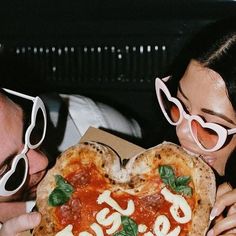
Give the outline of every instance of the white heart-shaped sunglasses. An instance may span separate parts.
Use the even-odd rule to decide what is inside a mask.
[[[43,141],[45,136],[47,123],[46,112],[45,107],[40,97],[34,97],[27,95],[12,90],[6,89],[2,89],[6,92],[13,95],[26,99],[31,100],[33,104],[31,115],[31,122],[25,133],[24,143],[24,147],[21,153],[17,154],[12,160],[11,165],[9,169],[0,179],[0,196],[9,196],[15,193],[22,187],[26,180],[28,172],[28,160],[26,154],[29,149],[34,149],[38,147]],[[36,143],[32,143],[31,139],[31,135],[36,125],[36,118],[40,110],[43,116],[43,125],[40,139]]]
[[[209,122],[205,122],[200,116],[196,115],[191,115],[186,113],[180,101],[176,98],[171,96],[170,92],[165,84],[170,77],[166,77],[162,79],[156,77],[155,83],[156,93],[159,104],[162,111],[168,122],[172,125],[176,126],[180,124],[184,117],[188,122],[189,128],[192,136],[195,141],[200,148],[205,151],[209,152],[213,152],[218,150],[224,145],[226,141],[228,136],[236,133],[236,128],[227,129],[222,126],[218,124]]]

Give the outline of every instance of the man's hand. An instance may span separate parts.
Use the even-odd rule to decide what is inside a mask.
[[[225,183],[221,185],[220,185],[217,190],[216,201],[214,206],[211,212],[211,217],[214,218],[213,226],[209,232],[208,232],[207,236],[227,235],[236,235],[236,189],[232,189],[232,188],[229,184]]]
[[[16,236],[20,234],[21,232],[29,230],[35,227],[40,223],[41,217],[40,213],[34,212],[26,214],[25,214],[15,217],[5,222],[2,226],[0,230],[0,236]]]

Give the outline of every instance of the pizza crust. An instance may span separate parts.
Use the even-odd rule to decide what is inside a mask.
[[[125,166],[122,165],[122,158],[119,157],[116,152],[106,145],[95,142],[87,142],[76,145],[70,148],[60,155],[55,165],[47,174],[37,188],[37,197],[36,201],[38,209],[42,216],[41,224],[33,230],[33,235],[37,236],[44,235],[55,235],[55,231],[58,227],[56,220],[53,216],[54,207],[49,206],[47,202],[48,196],[55,187],[54,175],[59,174],[66,177],[69,172],[74,171],[72,163],[74,159],[80,158],[84,164],[94,163],[100,171],[109,177],[111,191],[123,191],[131,194],[144,196],[160,191],[163,186],[157,184],[153,184],[148,186],[145,180],[146,176],[151,176],[156,167],[161,164],[172,165],[181,168],[181,172],[192,177],[194,187],[195,195],[199,199],[192,220],[192,228],[188,235],[191,236],[201,236],[205,235],[210,223],[209,219],[210,211],[214,203],[216,192],[215,177],[213,172],[209,166],[200,158],[191,156],[177,145],[169,142],[165,142],[147,150],[131,158]]]

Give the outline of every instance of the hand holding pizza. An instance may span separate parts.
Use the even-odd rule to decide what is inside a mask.
[[[207,236],[216,235],[236,235],[236,189],[232,189],[232,188],[228,183],[224,183],[219,186],[217,190],[216,201],[213,208],[211,212],[211,216],[216,217],[214,220],[212,229],[208,232]]]
[[[39,213],[33,212],[34,213],[29,213],[21,215],[17,217],[15,217],[5,222],[1,227],[0,232],[0,236],[16,236],[20,234],[21,232],[29,230],[35,227],[39,224],[41,219],[41,215]]]

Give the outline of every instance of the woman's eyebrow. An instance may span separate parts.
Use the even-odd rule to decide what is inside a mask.
[[[235,122],[228,117],[220,113],[218,113],[214,111],[204,108],[200,109],[205,113],[212,115],[217,116],[234,125],[236,125]]]
[[[205,113],[216,116],[234,125],[236,125],[234,121],[228,117],[220,113],[218,113],[214,111],[204,108],[200,109]],[[188,100],[187,96],[184,93],[182,89],[180,83],[178,86],[178,89],[181,94],[184,98]]]

